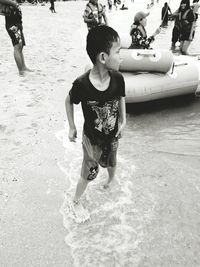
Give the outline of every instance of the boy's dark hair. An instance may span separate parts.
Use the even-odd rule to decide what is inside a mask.
[[[99,25],[101,26],[98,26],[89,30],[87,37],[87,42],[86,49],[89,56],[93,64],[97,63],[96,62],[96,58],[99,53],[104,52],[108,54],[110,53],[110,50],[112,46],[113,42],[117,42],[119,40],[119,36],[117,32],[112,28],[108,26],[104,25]]]

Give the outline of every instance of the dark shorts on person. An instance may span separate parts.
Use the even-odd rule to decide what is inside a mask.
[[[180,35],[180,41],[190,41],[190,36],[191,32],[190,31],[182,30],[182,31]]]
[[[6,29],[11,39],[13,46],[14,46],[20,43],[23,45],[21,46],[25,46],[25,40],[23,32],[22,27],[17,25],[6,25]]]
[[[111,167],[115,167],[116,165],[116,159],[118,144],[118,138],[115,137],[108,142],[106,142],[100,145],[97,145],[91,144],[90,140],[84,133],[83,135],[82,145],[83,149],[83,159],[81,173],[82,178],[90,181],[96,178],[97,175],[99,171],[99,165],[104,168]]]
[[[192,28],[192,24],[190,23],[182,23],[181,27],[180,40],[181,41],[190,41],[190,37]]]

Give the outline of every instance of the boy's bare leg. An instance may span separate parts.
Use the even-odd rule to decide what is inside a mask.
[[[90,218],[90,215],[87,209],[85,209],[79,201],[82,195],[86,189],[87,185],[88,185],[89,181],[86,180],[81,177],[78,182],[77,185],[75,194],[72,205],[71,207],[72,207],[73,216],[76,222],[78,223],[82,223],[86,221]]]
[[[76,204],[78,203],[82,195],[86,189],[89,182],[89,181],[86,180],[81,177],[78,182],[77,185],[75,194],[74,199],[73,199]]]
[[[116,166],[112,167],[109,167],[107,168],[108,174],[109,175],[108,180],[106,184],[105,183],[103,187],[105,188],[104,189],[110,188],[109,187],[110,183],[113,181],[115,174],[116,170]]]

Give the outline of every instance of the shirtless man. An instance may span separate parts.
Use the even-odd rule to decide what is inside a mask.
[[[31,70],[27,68],[25,62],[23,52],[23,48],[25,45],[25,40],[23,32],[22,19],[22,13],[20,8],[17,2],[10,0],[0,0],[0,4],[1,8],[0,14],[5,16],[5,26],[9,36],[10,36],[14,49],[14,58],[19,71],[19,75],[22,76],[24,75],[26,71],[31,71]]]

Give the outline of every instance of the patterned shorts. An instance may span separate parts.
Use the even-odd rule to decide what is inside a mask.
[[[17,45],[17,44],[21,43],[23,47],[25,44],[25,40],[22,29],[15,25],[8,25],[10,26],[6,26],[7,31],[11,39],[13,46]]]
[[[118,144],[118,138],[113,138],[109,143],[105,143],[101,145],[95,145],[91,144],[90,140],[84,133],[82,142],[83,152],[83,161],[82,165],[81,174],[82,178],[83,178],[90,181],[91,180],[95,179],[99,171],[99,165],[104,168],[117,166],[116,165],[116,159]]]

